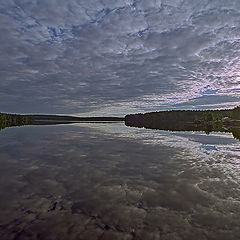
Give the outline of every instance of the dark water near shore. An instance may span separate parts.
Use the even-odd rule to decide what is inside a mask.
[[[167,240],[192,239],[196,240],[221,239],[240,239],[240,142],[232,137],[232,133],[212,133],[208,136],[203,132],[169,132],[125,127],[124,123],[98,124],[81,123],[83,124],[52,126],[29,126],[5,129],[0,134],[0,240],[18,239],[45,239],[49,240],[76,239],[140,239],[144,240],[161,239]]]

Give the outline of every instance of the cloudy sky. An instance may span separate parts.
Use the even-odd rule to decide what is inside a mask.
[[[121,115],[125,113],[169,109],[196,109],[232,107],[240,103],[240,0],[234,0],[78,0],[0,0],[0,112],[38,113]]]

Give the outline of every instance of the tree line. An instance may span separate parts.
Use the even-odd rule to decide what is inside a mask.
[[[14,126],[18,126],[30,124],[32,123],[32,118],[28,116],[23,115],[13,114],[0,113],[0,129],[5,129],[3,128]]]

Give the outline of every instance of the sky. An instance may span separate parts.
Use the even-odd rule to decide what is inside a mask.
[[[235,107],[240,104],[240,0],[232,0],[94,0],[0,0],[0,112],[33,113],[44,113],[59,114],[119,116],[130,113],[172,109],[206,109]]]

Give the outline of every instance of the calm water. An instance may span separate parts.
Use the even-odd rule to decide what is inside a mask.
[[[207,135],[202,132],[169,132],[125,127],[123,123],[111,124],[86,124],[54,126],[30,126],[4,129],[0,134],[0,240],[43,239],[51,240],[84,239],[110,239],[175,240],[186,239],[203,240],[214,239],[219,240],[240,239],[240,142],[234,139],[230,133],[214,133]]]

